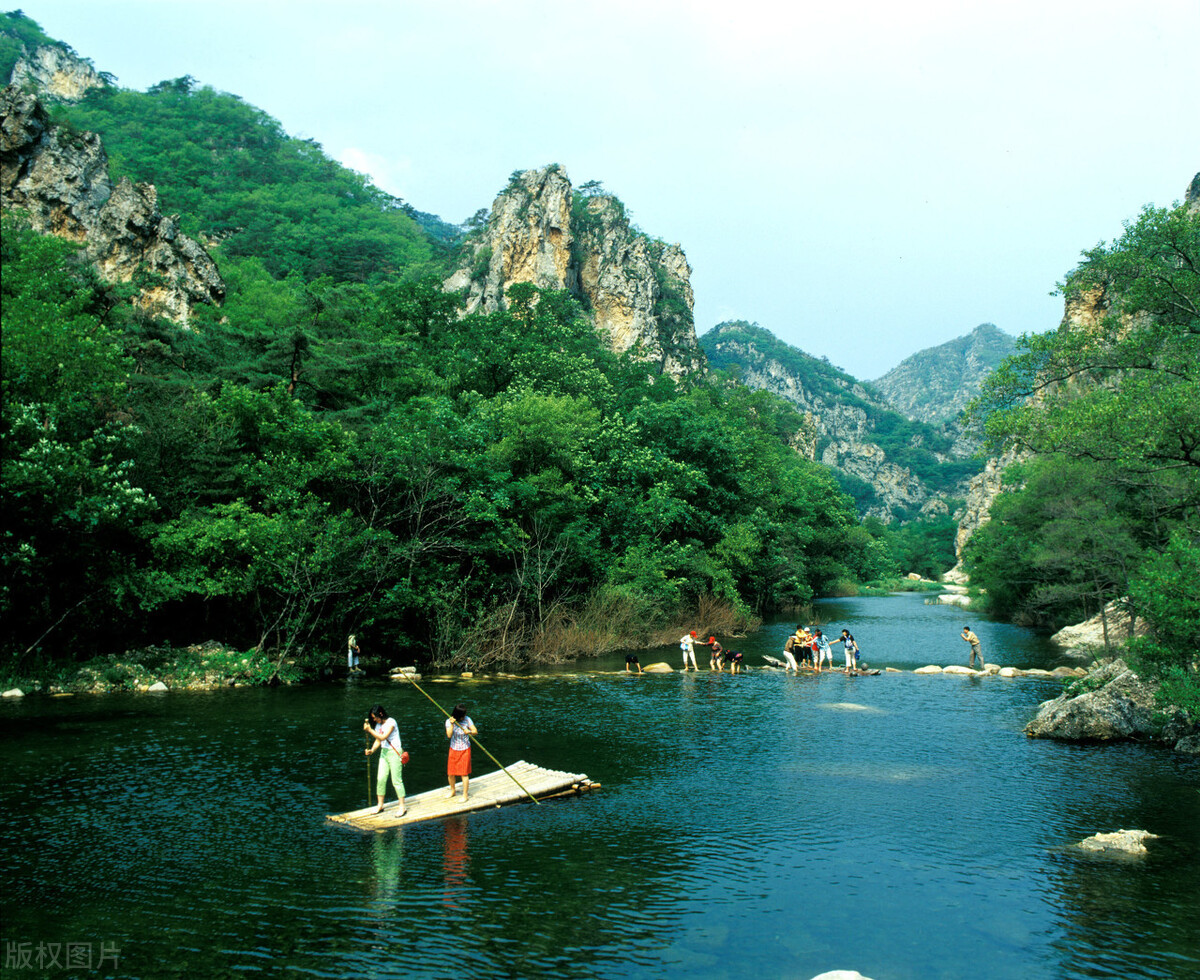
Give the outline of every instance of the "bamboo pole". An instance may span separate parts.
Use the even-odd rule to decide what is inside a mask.
[[[367,799],[368,808],[371,804],[371,760],[369,752],[366,756]],[[365,733],[367,742],[365,748],[369,749],[372,738],[369,733]]]
[[[541,804],[509,771],[479,740],[477,736],[468,736],[473,743],[477,745],[493,762],[513,780],[517,785],[537,806]],[[402,673],[405,678],[448,719],[453,717],[437,702],[407,673]]]

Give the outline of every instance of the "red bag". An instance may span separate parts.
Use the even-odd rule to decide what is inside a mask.
[[[400,760],[403,766],[404,765],[408,764],[410,756],[407,750],[403,750],[401,754]]]

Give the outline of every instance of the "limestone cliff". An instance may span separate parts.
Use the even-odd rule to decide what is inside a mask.
[[[221,303],[226,289],[210,256],[200,245],[180,232],[176,219],[159,213],[155,188],[148,184],[132,184],[125,178],[114,188],[108,174],[107,159],[99,137],[90,133],[76,133],[51,125],[38,97],[10,85],[0,93],[0,194],[4,207],[26,212],[34,230],[79,242],[102,276],[113,282],[130,282],[137,276],[146,280],[135,302],[149,313],[166,316],[186,327],[194,303]]]
[[[109,83],[87,61],[77,56],[68,46],[57,44],[44,44],[31,48],[22,44],[22,53],[14,65],[9,82],[20,89],[37,93],[42,99],[68,103],[79,102],[90,89],[104,86]]]
[[[869,486],[869,494],[854,494],[864,516],[875,516],[886,522],[924,515],[949,513],[951,498],[964,494],[972,466],[963,459],[971,453],[948,426],[938,427],[900,420],[895,411],[868,387],[831,365],[789,346],[758,326],[735,322],[720,324],[700,340],[712,366],[736,371],[741,381],[752,388],[770,390],[796,405],[810,420],[819,437],[809,448],[810,456]],[[883,446],[883,431],[905,434]],[[919,464],[925,476],[914,471]]]
[[[528,282],[545,289],[566,290],[578,297],[614,351],[633,351],[641,359],[657,364],[663,372],[677,376],[701,368],[704,362],[695,337],[690,269],[681,247],[650,239],[632,227],[621,203],[613,195],[578,193],[561,167],[552,165],[515,174],[506,188],[496,198],[483,227],[467,237],[459,267],[444,283],[445,290],[464,292],[466,312],[497,310],[505,305],[505,292],[513,283]]]

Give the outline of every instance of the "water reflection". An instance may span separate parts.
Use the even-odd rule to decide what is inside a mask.
[[[371,843],[371,858],[373,870],[373,897],[377,903],[391,903],[397,896],[401,886],[404,851],[404,831],[402,827],[389,832],[375,833]]]
[[[443,827],[443,882],[442,905],[447,911],[456,912],[465,910],[466,904],[463,898],[468,882],[468,874],[470,859],[468,851],[468,826],[466,817],[454,817],[445,821]]]

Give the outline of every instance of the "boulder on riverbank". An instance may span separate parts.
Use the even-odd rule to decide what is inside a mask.
[[[1114,852],[1133,855],[1146,855],[1145,840],[1156,839],[1160,836],[1144,830],[1122,830],[1112,833],[1098,833],[1080,842],[1077,846],[1086,851],[1097,852]]]
[[[1037,714],[1024,730],[1028,736],[1069,741],[1108,741],[1152,738],[1154,731],[1154,716],[1157,710],[1154,687],[1144,682],[1119,658],[1091,672],[1066,689],[1059,697],[1041,704]]]
[[[1036,717],[1026,726],[1025,733],[1031,737],[1084,742],[1105,742],[1123,740],[1145,740],[1173,746],[1185,754],[1200,751],[1200,729],[1186,720],[1182,713],[1159,704],[1156,697],[1159,686],[1143,680],[1119,658],[1097,667],[1068,687],[1059,697],[1041,704]]]

